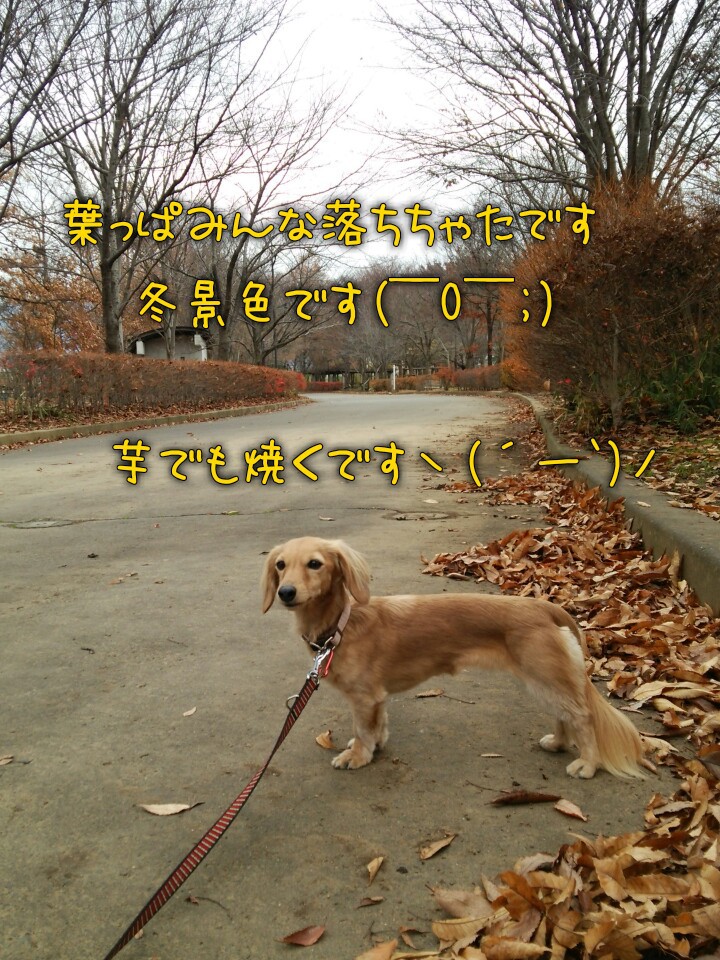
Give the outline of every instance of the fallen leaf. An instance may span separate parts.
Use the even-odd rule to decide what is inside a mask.
[[[715,743],[702,746],[698,752],[698,756],[707,767],[708,765],[716,777],[720,777],[720,745]],[[2,763],[1,758],[0,763]]]
[[[432,688],[415,694],[415,698],[430,698],[442,696],[444,693],[444,688]]]
[[[554,808],[565,815],[585,821],[589,819],[576,804],[566,799],[561,799],[556,803]]]
[[[452,842],[458,834],[451,833],[446,835],[444,838],[433,842],[421,848],[419,852],[420,858],[422,861],[429,859],[435,855],[440,851],[452,843]]]
[[[165,816],[177,814],[184,812],[202,804],[202,800],[192,804],[167,803],[169,804],[139,804],[140,807],[149,813],[160,816]]]
[[[384,897],[380,896],[374,897],[366,897],[361,900],[357,907],[358,908],[373,906],[378,904],[384,901]]]
[[[14,755],[5,755],[0,757],[0,766],[9,764],[14,760]]]
[[[321,938],[324,933],[326,928],[323,926],[308,926],[278,939],[279,942],[303,946],[309,946],[314,944]]]
[[[487,918],[465,918],[435,921],[431,924],[432,930],[436,937],[440,940],[446,942],[453,942],[470,937],[474,938],[481,929],[486,926]]]
[[[324,749],[331,750],[336,750],[338,749],[332,738],[332,731],[329,729],[316,737],[315,742]]]
[[[189,717],[195,714],[197,707],[194,707],[182,713],[184,717]]]
[[[377,944],[372,948],[355,957],[355,960],[391,960],[399,941],[395,939],[391,941],[384,941]]]
[[[513,791],[507,791],[502,793],[490,802],[495,805],[510,805],[551,802],[555,802],[561,800],[560,795],[538,792],[534,792],[521,789]]]
[[[482,949],[488,960],[527,960],[540,957],[550,952],[550,948],[531,943],[527,943],[514,938],[495,936],[485,936],[482,941]]]
[[[415,950],[416,948],[409,934],[414,933],[420,933],[423,932],[413,927],[403,926],[399,928],[400,936],[406,946],[410,947],[411,950]]]
[[[482,755],[481,753],[481,758],[502,758],[504,755],[497,753],[483,753]]]
[[[679,551],[675,549],[672,559],[668,568],[668,575],[674,585],[677,585],[679,578],[682,561],[682,558]]]
[[[437,504],[439,501],[435,499],[424,499],[422,502],[433,504]]]
[[[433,897],[438,905],[454,918],[480,918],[491,915],[494,910],[481,888],[476,886],[473,890],[454,890],[446,888],[430,888]]]
[[[319,516],[318,520],[325,521],[333,521],[336,519],[335,518],[327,516]]]
[[[652,506],[649,503],[639,500],[635,502],[639,505],[648,508]]]
[[[369,876],[368,885],[371,885],[384,861],[384,856],[378,856],[368,863],[366,867]]]

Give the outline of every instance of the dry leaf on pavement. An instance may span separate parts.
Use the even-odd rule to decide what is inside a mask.
[[[564,798],[555,803],[554,808],[565,815],[579,819],[586,822],[588,818],[576,804]]]
[[[473,890],[456,890],[438,887],[434,888],[430,887],[431,892],[437,904],[451,916],[457,918],[480,918],[491,915],[494,910],[484,893],[477,885]]]
[[[315,742],[324,749],[331,750],[336,750],[338,749],[332,739],[332,731],[329,729],[324,732],[315,738]]]
[[[514,791],[505,791],[491,801],[490,802],[495,805],[515,805],[536,803],[553,802],[557,801],[562,798],[558,795],[546,793],[528,791],[523,789],[519,789]]]
[[[458,834],[453,833],[445,835],[445,837],[422,847],[419,852],[420,858],[422,861],[429,859],[446,847],[454,840],[457,835]]]
[[[392,957],[399,942],[396,939],[391,941],[386,941],[377,944],[369,950],[364,952],[356,957],[355,960],[391,960]]]
[[[323,935],[326,929],[324,926],[316,925],[306,927],[278,939],[279,942],[303,946],[310,946],[316,943]]]
[[[368,885],[371,885],[384,861],[384,856],[378,856],[369,862],[366,867],[369,876]]]
[[[184,812],[202,804],[202,800],[192,804],[173,803],[161,804],[139,804],[140,807],[149,813],[160,816],[165,816],[178,814]]]

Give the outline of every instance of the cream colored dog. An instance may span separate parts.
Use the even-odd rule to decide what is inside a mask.
[[[354,600],[327,679],[348,698],[352,711],[354,737],[333,762],[334,767],[355,769],[370,763],[376,748],[382,748],[388,739],[386,696],[411,688],[437,674],[454,673],[466,667],[505,669],[519,677],[557,716],[556,731],[539,740],[545,751],[564,751],[574,742],[581,755],[567,766],[568,775],[591,779],[599,766],[620,777],[643,777],[642,766],[653,767],[644,760],[641,738],[630,720],[611,706],[595,688],[585,672],[583,635],[566,610],[540,599],[483,595],[401,596],[369,597],[369,568],[364,558],[343,542],[303,536],[273,548],[267,557],[263,577],[263,612],[267,612],[277,596],[285,607],[294,611],[300,633],[308,644],[322,642],[334,633],[345,608]]]

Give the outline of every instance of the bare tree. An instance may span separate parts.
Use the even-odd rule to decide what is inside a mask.
[[[87,111],[63,118],[59,124],[39,124],[38,117],[45,109],[67,66],[69,52],[82,35],[90,36],[101,0],[82,0],[69,4],[64,0],[3,0],[0,4],[0,184],[0,221],[5,217],[21,165],[26,159],[59,140],[88,121]]]
[[[258,363],[328,321],[329,310],[315,308],[312,325],[296,316],[292,299],[285,298],[284,293],[293,287],[304,289],[303,284],[320,285],[326,258],[321,256],[318,232],[300,241],[288,241],[288,235],[279,233],[279,224],[266,222],[277,219],[279,209],[292,210],[313,230],[304,212],[314,208],[315,198],[293,194],[298,174],[304,171],[311,155],[319,149],[327,133],[344,113],[331,91],[302,106],[294,100],[292,86],[278,97],[274,106],[267,101],[258,104],[246,114],[244,149],[245,162],[241,176],[233,178],[236,186],[232,208],[241,213],[241,229],[263,234],[270,228],[270,232],[259,238],[248,232],[241,232],[236,236],[225,235],[220,243],[197,248],[205,266],[206,274],[213,277],[223,308],[224,326],[218,331],[218,359],[237,359],[242,356]],[[267,324],[249,320],[244,309],[243,294],[249,282],[263,282],[272,315]],[[210,204],[218,203],[225,186],[218,179],[210,192]],[[314,220],[321,222],[316,210]]]
[[[443,87],[451,103],[452,123],[440,134],[414,134],[417,149],[438,175],[499,182],[523,189],[525,184],[559,190],[566,195],[583,195],[595,182],[652,180],[669,194],[718,155],[720,87],[720,5],[715,0],[470,0],[416,0],[421,16],[408,23],[386,14],[424,64],[457,82]]]
[[[463,282],[466,277],[512,277],[512,246],[489,247],[476,236],[454,250],[445,268],[445,281],[455,281],[462,292],[462,310],[453,324],[457,344],[460,349],[455,361],[456,366],[469,367],[486,364],[491,365],[498,359],[501,334],[501,322],[499,305],[502,283],[482,282]]]
[[[53,147],[58,175],[78,200],[97,199],[101,219],[97,239],[97,281],[101,291],[105,341],[107,352],[123,352],[122,313],[162,253],[162,247],[139,243],[138,214],[145,211],[146,227],[156,226],[150,216],[194,189],[241,167],[244,159],[245,127],[249,106],[267,90],[257,76],[258,64],[283,15],[284,0],[255,5],[254,0],[103,0],[93,41],[80,37],[66,56],[66,67],[48,95],[45,109],[37,115],[37,122],[57,127],[66,118],[91,112],[99,118],[71,132]],[[132,230],[111,227],[119,221],[134,225]]]
[[[339,333],[342,355],[347,359],[348,373],[352,368],[368,380],[372,377],[385,379],[393,364],[400,366],[405,356],[406,342],[401,332],[401,324],[396,322],[393,315],[388,314],[388,327],[383,326],[377,315],[376,300],[377,291],[382,281],[397,272],[390,260],[377,260],[366,267],[353,278],[353,284],[363,292],[358,302],[357,318],[352,326],[346,325]]]
[[[300,339],[310,336],[331,319],[330,309],[325,305],[312,309],[310,321],[297,313],[298,300],[285,294],[293,290],[311,290],[330,286],[325,279],[321,259],[310,249],[289,252],[284,242],[277,238],[267,240],[259,254],[249,260],[239,272],[236,281],[235,295],[231,295],[233,325],[236,332],[233,352],[229,359],[244,359],[256,364],[266,364],[270,359],[277,366],[278,352]],[[267,303],[263,311],[248,310],[246,306],[251,300],[245,300],[246,281],[256,285],[257,296]],[[252,299],[252,287],[247,295]]]

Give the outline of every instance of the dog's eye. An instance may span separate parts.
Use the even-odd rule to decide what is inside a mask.
[[[320,569],[322,566],[322,561],[317,559],[313,559],[308,562],[307,566],[311,569],[316,570]]]
[[[276,562],[276,569],[280,570],[284,570],[286,565],[284,561],[280,560]]]

